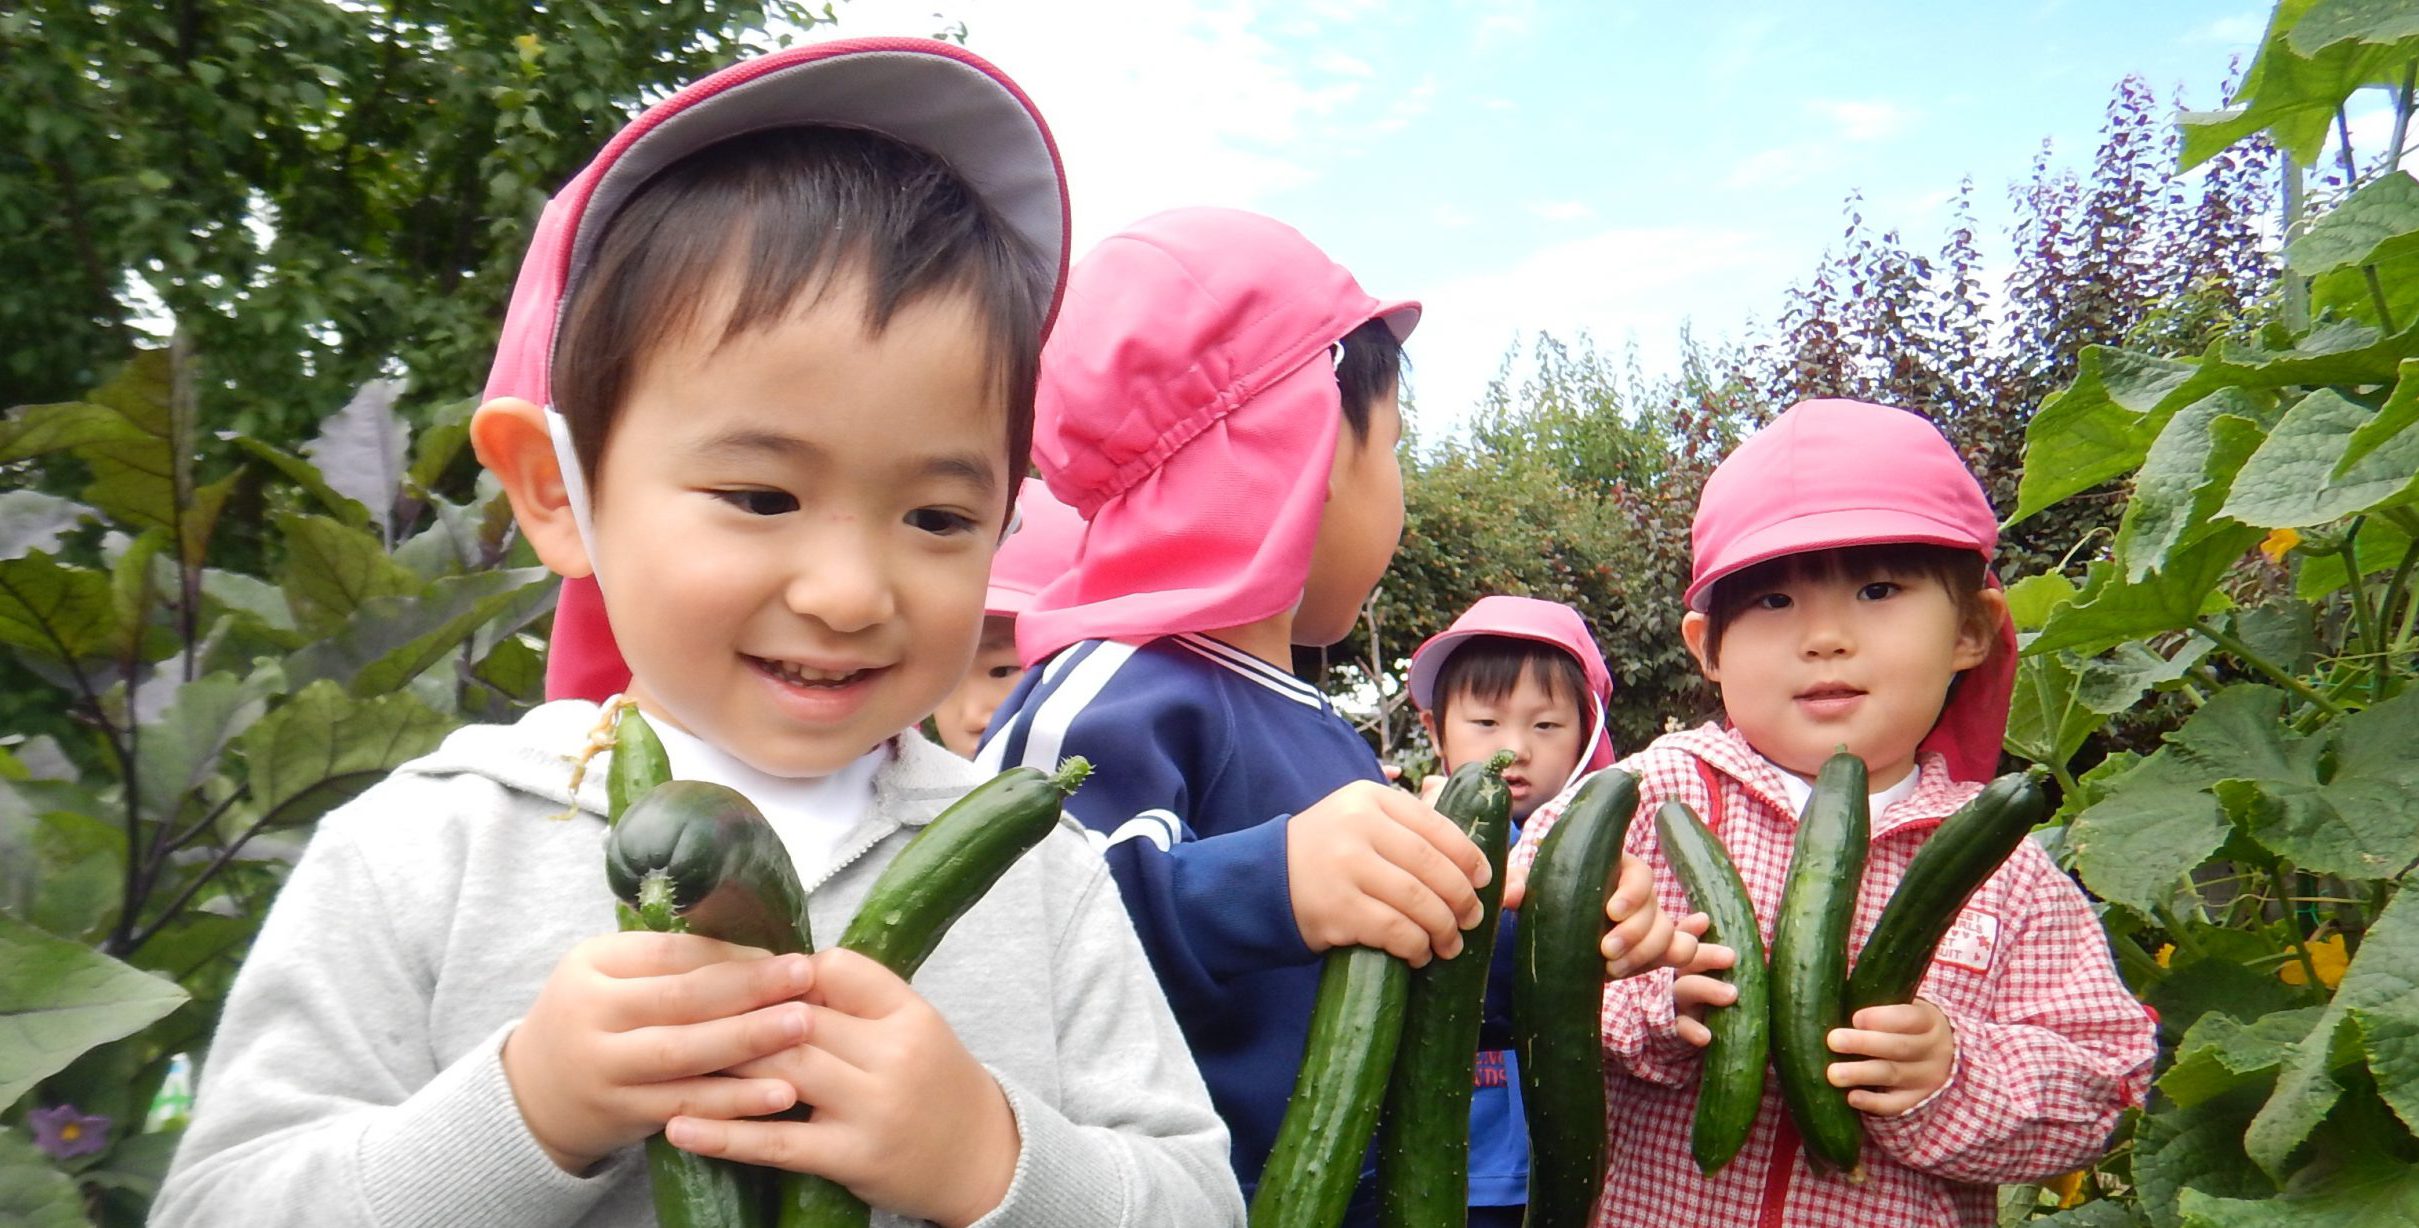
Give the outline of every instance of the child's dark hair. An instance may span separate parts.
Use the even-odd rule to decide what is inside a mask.
[[[1366,321],[1342,338],[1342,354],[1335,371],[1341,393],[1343,414],[1357,441],[1367,439],[1372,406],[1379,398],[1398,390],[1404,361],[1403,345],[1383,318]]]
[[[1568,652],[1539,641],[1515,637],[1479,635],[1456,646],[1439,669],[1432,694],[1436,719],[1442,722],[1452,701],[1465,694],[1482,703],[1501,702],[1515,690],[1525,673],[1535,677],[1551,699],[1570,698],[1584,723],[1593,718],[1586,680],[1579,662]]]
[[[1987,560],[1976,550],[1920,543],[1886,543],[1789,554],[1746,567],[1716,581],[1711,590],[1706,639],[1706,658],[1717,662],[1722,637],[1728,625],[1757,598],[1780,584],[1807,579],[1826,580],[1842,576],[1877,574],[1901,580],[1925,577],[1939,582],[1954,601],[1961,629],[1972,629],[1988,638],[1997,629],[1988,622],[1990,614],[1981,597],[1987,582]]]
[[[552,384],[555,407],[566,416],[581,468],[594,489],[607,442],[638,364],[717,305],[715,286],[732,288],[720,338],[727,340],[807,307],[853,276],[865,289],[866,328],[879,332],[902,306],[936,293],[965,293],[985,328],[985,354],[1008,408],[1006,497],[1011,506],[1028,463],[1041,335],[1054,273],[949,165],[927,151],[877,133],[851,128],[814,126],[768,129],[726,140],[679,160],[639,188],[602,230],[591,270],[575,289],[556,342]]]

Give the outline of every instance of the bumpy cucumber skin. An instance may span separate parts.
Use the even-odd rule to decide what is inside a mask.
[[[1091,770],[1079,756],[1066,761],[1054,776],[1029,767],[1010,768],[966,794],[926,825],[876,878],[838,945],[870,957],[904,979],[912,978],[950,929],[1024,853],[1040,844],[1059,821],[1063,804]],[[870,1222],[869,1206],[834,1181],[803,1174],[786,1174],[778,1194],[778,1228],[861,1228]]]
[[[1587,780],[1541,843],[1530,873],[1515,940],[1514,1029],[1531,1150],[1527,1228],[1587,1228],[1606,1173],[1606,1113],[1601,1017],[1605,968],[1600,944],[1607,927],[1606,907],[1624,841],[1637,809],[1638,780],[1626,772],[1611,768]]]
[[[1933,832],[1916,854],[1871,931],[1847,984],[1847,1008],[1851,1016],[1864,1007],[1911,1002],[1943,936],[1969,899],[2026,838],[2047,812],[2047,800],[2034,774],[2020,771],[1999,777]]]
[[[1771,1007],[1775,1073],[1809,1159],[1821,1167],[1861,1180],[1859,1161],[1863,1129],[1859,1114],[1847,1102],[1845,1091],[1829,1084],[1825,1070],[1837,1058],[1826,1042],[1827,1033],[1846,1024],[1846,943],[1853,921],[1869,844],[1870,825],[1866,767],[1858,757],[1843,751],[1830,757],[1821,768],[1796,832],[1771,953]]]
[[[786,847],[756,807],[734,789],[707,781],[666,781],[636,798],[615,822],[607,841],[607,879],[615,895],[628,907],[643,910],[645,881],[652,875],[669,883],[672,907],[689,932],[783,954],[809,950],[805,897]]]
[[[1396,957],[1371,947],[1333,949],[1325,958],[1310,1023],[1306,1051],[1290,1101],[1250,1207],[1249,1228],[1331,1228],[1341,1222],[1357,1183],[1401,1037],[1409,989],[1409,967]]]
[[[1411,973],[1407,1010],[1392,1079],[1385,1098],[1378,1141],[1379,1222],[1382,1228],[1460,1228],[1467,1221],[1469,1122],[1483,1001],[1496,938],[1510,827],[1511,797],[1500,773],[1513,758],[1507,752],[1486,763],[1466,763],[1454,772],[1436,802],[1437,811],[1458,823],[1486,857],[1494,875],[1479,892],[1482,922],[1466,935],[1464,950],[1452,960],[1435,960]]]
[[[765,1228],[773,1223],[776,1174],[762,1168],[701,1156],[674,1147],[659,1132],[645,1142],[652,1203],[661,1228]],[[618,717],[607,782],[608,818],[616,833],[633,804],[670,781],[671,771],[662,744],[635,708]],[[651,929],[634,906],[638,886],[634,880],[619,912],[623,930]],[[798,942],[805,943],[803,905],[799,908]],[[608,854],[609,880],[614,846],[609,835]]]
[[[1704,1175],[1711,1177],[1731,1161],[1747,1140],[1762,1105],[1769,1052],[1769,972],[1759,925],[1748,890],[1722,845],[1685,802],[1665,801],[1655,815],[1661,847],[1694,908],[1711,918],[1704,940],[1733,949],[1738,959],[1726,977],[1738,992],[1732,1005],[1710,1009],[1705,1023],[1712,1036],[1702,1058],[1699,1097],[1692,1128],[1692,1153]]]

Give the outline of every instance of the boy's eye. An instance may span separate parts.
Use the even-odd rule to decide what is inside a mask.
[[[1859,595],[1863,600],[1876,601],[1885,599],[1902,590],[1902,585],[1889,581],[1875,581],[1865,584],[1859,591]]]
[[[752,515],[761,516],[775,516],[798,510],[800,505],[796,497],[785,492],[765,489],[735,489],[710,492],[717,498]]]
[[[924,532],[946,536],[970,531],[977,525],[974,519],[961,513],[939,508],[920,508],[908,513],[906,520],[909,525]]]
[[[1777,592],[1768,592],[1757,597],[1750,603],[1753,608],[1768,610],[1778,610],[1787,608],[1791,603],[1788,594]]]

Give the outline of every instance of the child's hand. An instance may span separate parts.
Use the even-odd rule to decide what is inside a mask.
[[[1955,1056],[1954,1033],[1945,1015],[1931,1003],[1920,1000],[1908,1004],[1869,1007],[1855,1013],[1851,1027],[1831,1030],[1825,1041],[1835,1053],[1872,1059],[1830,1063],[1826,1077],[1833,1086],[1852,1089],[1846,1097],[1851,1107],[1874,1116],[1895,1117],[1918,1105],[1946,1084]]]
[[[1600,946],[1606,961],[1608,979],[1619,979],[1657,967],[1686,968],[1696,959],[1699,941],[1711,921],[1705,913],[1692,913],[1677,919],[1661,910],[1655,898],[1652,868],[1634,855],[1621,856],[1615,889],[1606,906],[1607,919],[1613,924]]]
[[[558,1166],[576,1174],[613,1150],[652,1135],[677,1114],[733,1118],[781,1111],[796,1099],[787,1084],[774,1078],[720,1078],[715,1073],[796,1044],[806,1031],[807,1007],[790,1001],[810,984],[811,969],[804,956],[769,957],[766,952],[692,935],[630,932],[585,941],[560,961],[501,1050],[502,1067],[530,1133]]]
[[[1733,983],[1702,974],[1734,967],[1738,956],[1733,948],[1714,943],[1698,943],[1692,960],[1679,968],[1672,989],[1675,1012],[1675,1032],[1685,1041],[1698,1049],[1707,1046],[1713,1037],[1704,1020],[1709,1008],[1729,1007],[1737,1001],[1737,989]]]
[[[1463,948],[1462,930],[1477,925],[1482,913],[1475,889],[1492,874],[1482,853],[1452,822],[1405,792],[1358,780],[1339,789],[1293,817],[1288,827],[1286,855],[1292,906],[1304,942],[1315,952],[1354,944],[1380,948],[1419,967],[1435,955],[1451,958]]]
[[[747,1078],[780,1077],[813,1112],[811,1121],[734,1121],[705,1115],[676,1117],[665,1132],[674,1145],[696,1153],[825,1176],[877,1208],[955,1228],[974,1222],[1000,1205],[1013,1178],[1022,1145],[1012,1111],[997,1081],[965,1048],[945,1020],[903,980],[876,962],[855,952],[836,949],[814,955],[813,1011],[803,1044],[731,1071]]]

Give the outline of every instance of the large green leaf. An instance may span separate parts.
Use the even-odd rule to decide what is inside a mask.
[[[2186,1108],[2166,1108],[2148,1112],[2137,1129],[2133,1169],[2141,1208],[2151,1224],[2175,1225],[2179,1198],[2189,1189],[2200,1193],[2255,1198],[2273,1195],[2275,1187],[2245,1155],[2242,1144],[2243,1123],[2259,1104],[2257,1089]]]
[[[2076,586],[2063,575],[2055,573],[2041,573],[2018,580],[2006,588],[2006,600],[2011,620],[2022,633],[2040,630],[2056,608],[2072,600],[2077,592]]]
[[[2331,388],[2321,388],[2290,408],[2242,469],[2220,513],[2260,528],[2311,527],[2367,511],[2406,504],[2419,498],[2419,432],[2407,430],[2377,442],[2367,454],[2335,476],[2357,432],[2378,418],[2378,411],[2350,400]]]
[[[2365,881],[2393,879],[2419,858],[2419,688],[2340,721],[2329,734],[2273,743],[2284,752],[2281,764],[2255,763],[2212,756],[2209,763],[2257,792],[2257,803],[2246,804],[2231,790],[2223,792],[2259,842],[2303,869]],[[2281,730],[2271,725],[2267,736],[2279,740]],[[2242,755],[2243,751],[2227,750],[2221,756]]]
[[[382,534],[391,534],[390,518],[408,463],[408,430],[392,408],[404,388],[400,380],[379,379],[366,382],[342,409],[323,420],[320,435],[303,447],[303,453],[324,477],[326,486],[364,507]]]
[[[2280,0],[2259,53],[2233,98],[2248,105],[2220,112],[2187,112],[2181,119],[2184,135],[2180,170],[2189,170],[2242,138],[2265,128],[2276,145],[2305,166],[2314,162],[2343,101],[2365,85],[2398,83],[2402,66],[2411,58],[2395,45],[2380,45],[2348,38],[2333,42],[2333,30],[2323,22],[2318,39],[2292,40],[2291,31],[2313,7],[2313,0]],[[2307,53],[2299,48],[2316,42]]]
[[[0,465],[97,443],[139,437],[139,433],[112,410],[86,401],[20,406],[0,419]]]
[[[0,494],[0,560],[18,558],[37,550],[56,554],[62,537],[96,514],[92,509],[74,501],[34,490],[12,490]]]
[[[74,1180],[55,1166],[27,1138],[14,1130],[0,1130],[0,1223],[16,1228],[89,1228],[91,1221],[85,1216],[82,1196]]]
[[[2213,1012],[2198,1020],[2176,1048],[2174,1064],[2157,1080],[2158,1089],[2176,1106],[2186,1109],[2247,1087],[2265,1087],[2273,1082],[2274,1073],[2316,1026],[2325,1008],[2312,1006],[2264,1015],[2246,1023],[2227,1013]]]
[[[434,747],[454,722],[408,695],[386,695],[373,699],[356,699],[330,680],[311,683],[244,733],[236,747],[246,766],[253,804],[275,824],[310,821],[400,765]]]
[[[341,523],[357,528],[367,528],[371,523],[371,513],[362,504],[335,489],[311,463],[264,441],[249,436],[237,435],[230,442],[269,465],[310,495]]]
[[[2233,1199],[2196,1190],[2186,1190],[2177,1203],[2185,1228],[2408,1228],[2419,1221],[2419,1166],[2371,1150],[2342,1161],[2327,1161],[2296,1177],[2279,1198]]]
[[[366,604],[377,599],[420,593],[423,583],[408,569],[392,560],[373,533],[324,516],[283,516],[276,521],[288,555],[281,583],[298,627],[314,637],[334,634]]]
[[[2126,584],[2114,563],[2094,563],[2074,601],[2055,609],[2042,631],[2023,647],[2028,655],[2066,649],[2093,653],[2127,642],[2186,628],[2202,617],[2225,608],[2226,600],[2216,587],[2229,568],[2263,535],[2257,529],[2231,526],[2173,554],[2164,568],[2141,583]]]
[[[2082,352],[2074,382],[2044,400],[2026,426],[2026,453],[2011,525],[2080,492],[2133,470],[2144,458],[2171,414],[2219,387],[2223,381],[2204,374],[2201,362],[2147,355],[2109,347],[2092,346]]]
[[[2330,481],[2343,480],[2353,469],[2367,461],[2376,450],[2392,442],[2409,438],[2414,425],[2419,425],[2419,361],[2403,363],[2397,374],[2397,383],[2393,392],[2373,417],[2356,429],[2336,466],[2328,475]]]
[[[128,966],[72,941],[61,940],[15,918],[0,914],[0,1104],[11,1103],[40,1080],[61,1069],[89,1049],[136,1032],[186,1002],[187,992],[173,983]]]
[[[2288,267],[2303,277],[2315,277],[2340,268],[2377,263],[2380,249],[2396,240],[2419,234],[2419,180],[2397,169],[2366,184],[2313,223],[2305,233],[2287,245],[2283,254]]]
[[[2110,784],[2107,795],[2075,817],[2067,832],[2083,883],[2099,898],[2147,913],[2168,899],[2182,876],[2211,856],[2225,842],[2230,826],[2219,801],[2200,784],[2200,774],[2163,749]]]
[[[2277,418],[2274,395],[2225,387],[2178,410],[2159,433],[2141,465],[2118,531],[2115,552],[2128,583],[2139,583],[2167,563],[2174,552],[2229,527],[2216,517],[2246,460],[2256,452]]]
[[[2246,1136],[2247,1152],[2270,1174],[2282,1177],[2294,1152],[2335,1105],[2346,1090],[2336,1071],[2365,1059],[2383,1097],[2408,1126],[2419,1121],[2419,979],[2419,904],[2408,891],[2399,893],[2375,919],[2319,1022],[2284,1061],[2275,1094],[2253,1121]]]
[[[2345,41],[2387,46],[2419,39],[2419,11],[2403,0],[2316,0],[2291,28],[2287,38],[2294,49],[2305,55],[2312,55]],[[2406,55],[2419,55],[2419,46],[2404,48]]]
[[[497,621],[514,630],[548,610],[556,593],[544,568],[520,568],[446,577],[429,586],[424,596],[384,597],[365,602],[337,635],[300,651],[288,660],[287,669],[296,683],[332,678],[360,696],[395,691],[463,645],[481,626]]]
[[[155,819],[166,820],[177,816],[185,800],[218,772],[226,745],[262,716],[267,702],[259,688],[229,674],[217,673],[182,684],[160,719],[140,726],[136,743],[139,748],[138,774],[143,812]]]
[[[21,558],[0,560],[0,641],[49,660],[71,665],[107,651],[120,629],[109,575],[96,570],[65,565],[45,553],[33,552]]]
[[[160,527],[178,544],[181,561],[198,567],[218,516],[233,491],[237,474],[203,485],[193,472],[195,432],[190,412],[172,392],[172,361],[169,350],[139,351],[115,377],[92,393],[90,401],[116,414],[126,430],[80,446],[75,453],[91,469],[94,481],[82,491],[84,498],[114,520],[136,532]]]

